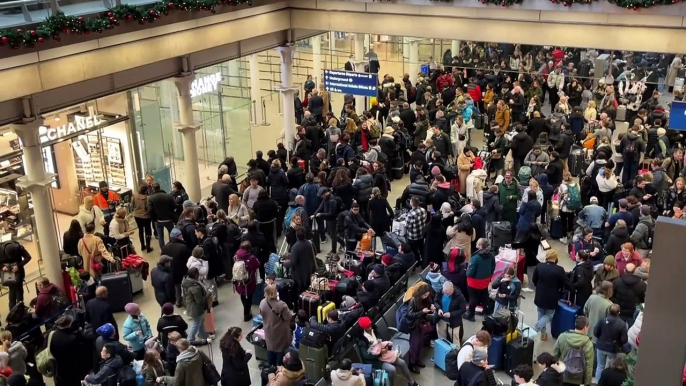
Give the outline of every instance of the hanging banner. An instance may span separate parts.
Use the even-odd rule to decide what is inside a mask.
[[[376,97],[378,94],[378,78],[377,74],[369,73],[348,71],[324,69],[324,84],[325,90],[331,92],[356,95],[361,96]]]

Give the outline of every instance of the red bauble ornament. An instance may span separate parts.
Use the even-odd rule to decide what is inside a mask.
[[[133,20],[134,18],[134,16],[132,15],[128,15],[127,18],[129,20]]]
[[[31,36],[36,36],[36,31],[34,30],[32,30],[29,32]]]
[[[6,44],[7,43],[9,39],[8,38],[3,36],[0,40],[3,44]]]
[[[501,5],[502,7],[506,7],[508,5],[504,2],[502,2]]]
[[[112,12],[108,12],[107,16],[112,17],[113,15],[113,13]]]
[[[568,7],[569,4],[566,2],[564,2],[563,5],[564,7]]]
[[[115,19],[114,17],[110,17],[109,19],[112,23],[113,21],[114,23]]]
[[[36,40],[40,43],[43,43],[44,42],[44,38],[40,37]]]
[[[57,36],[53,38],[56,42],[60,42],[61,40],[61,38]]]
[[[149,13],[151,16],[155,16],[155,11],[154,10],[150,10]]]
[[[68,33],[68,29],[67,28],[63,28],[62,31],[62,33]]]
[[[168,3],[168,8],[169,8],[173,9],[174,7],[174,3],[170,3],[172,2]]]
[[[79,17],[78,20],[79,22],[83,22],[84,20],[84,18],[83,17]]]

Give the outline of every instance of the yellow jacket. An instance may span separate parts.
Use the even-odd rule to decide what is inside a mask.
[[[507,131],[509,127],[510,121],[510,112],[509,107],[505,106],[504,108],[499,110],[497,108],[495,116],[495,120],[503,131]]]
[[[487,105],[492,102],[495,96],[495,91],[494,93],[493,89],[488,89],[485,93],[483,97],[483,101],[485,105]]]

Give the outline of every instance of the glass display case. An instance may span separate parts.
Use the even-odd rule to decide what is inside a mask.
[[[24,192],[18,193],[13,190],[0,188],[0,240],[5,241],[10,240],[22,239],[33,234],[33,227],[32,223],[33,207],[29,192]]]

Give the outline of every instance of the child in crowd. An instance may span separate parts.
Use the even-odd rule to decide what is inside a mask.
[[[442,291],[443,284],[447,279],[442,275],[441,270],[441,266],[432,261],[429,266],[430,271],[427,274],[427,280],[430,282],[432,290],[436,293]]]

